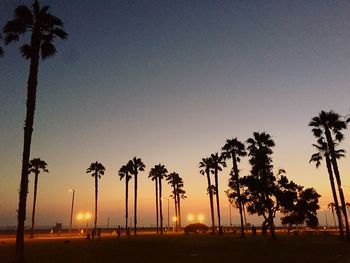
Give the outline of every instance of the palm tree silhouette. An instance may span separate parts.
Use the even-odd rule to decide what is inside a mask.
[[[2,47],[0,45],[0,57],[3,56],[4,52]],[[2,39],[1,34],[0,35],[0,39]]]
[[[335,218],[334,211],[336,210],[336,206],[335,203],[332,202],[328,204],[327,207],[330,211],[331,210],[334,222],[335,227],[337,227],[337,226]],[[339,211],[339,206],[338,209]]]
[[[174,172],[173,172],[169,174],[166,180],[173,190],[173,194],[172,196],[174,200],[175,214],[176,220],[175,224],[176,228],[176,230],[179,225],[178,208],[178,198],[177,189],[177,185],[180,181],[181,178],[180,177],[178,173]]]
[[[269,226],[271,235],[273,239],[275,239],[274,216],[277,206],[274,202],[272,198],[274,194],[275,182],[276,179],[273,174],[272,170],[273,166],[272,164],[272,160],[270,156],[273,152],[271,148],[275,146],[274,142],[269,134],[264,132],[254,132],[252,137],[247,140],[248,145],[247,149],[249,152],[249,156],[250,158],[249,163],[252,165],[251,174],[250,176],[246,176],[246,180],[252,180],[258,189],[255,189],[257,194],[256,196],[258,203],[261,207],[259,207],[260,213],[264,214],[266,210],[268,216],[264,216],[264,220],[263,225],[266,226],[266,224]],[[246,192],[250,190],[248,185]],[[255,184],[260,183],[259,187]],[[273,207],[275,204],[275,208]]]
[[[201,174],[205,176],[207,176],[207,180],[208,184],[207,191],[209,195],[210,206],[211,214],[212,230],[212,234],[216,233],[215,232],[215,223],[214,210],[213,195],[213,191],[215,191],[215,187],[211,184],[211,180],[210,176],[212,164],[212,159],[207,157],[206,158],[202,158],[202,160],[199,164],[199,168],[201,168],[200,173]]]
[[[97,212],[98,194],[98,180],[103,176],[105,171],[105,167],[100,163],[96,161],[96,162],[90,164],[90,166],[87,170],[86,173],[91,173],[91,176],[94,177],[95,181],[95,209],[94,226],[94,231],[96,234],[97,224]]]
[[[160,233],[163,234],[163,220],[162,201],[162,179],[167,177],[167,172],[168,172],[164,165],[160,164],[154,166],[152,174],[153,173],[154,173],[157,180],[158,180],[159,194],[158,200],[159,202],[159,208],[160,226]]]
[[[233,174],[231,182],[233,183],[236,188],[235,191],[236,191],[239,210],[240,215],[241,227],[241,237],[244,237],[244,229],[243,212],[241,196],[240,191],[239,175],[239,171],[237,163],[240,162],[240,158],[245,156],[247,155],[244,144],[241,142],[236,138],[232,139],[228,139],[225,144],[222,148],[222,153],[225,159],[232,159],[233,164],[232,168]]]
[[[40,58],[45,59],[52,56],[56,53],[56,49],[53,44],[56,37],[66,39],[68,35],[63,29],[63,21],[49,12],[49,6],[40,7],[39,2],[35,0],[32,6],[28,7],[24,5],[16,6],[14,13],[14,19],[7,22],[3,29],[5,44],[18,41],[20,36],[30,31],[31,36],[30,44],[24,44],[20,49],[22,56],[30,60],[30,71],[27,84],[27,92],[26,115],[24,130],[24,142],[22,160],[21,180],[19,194],[18,219],[18,223],[16,239],[16,256],[18,261],[24,261],[24,225],[26,217],[26,205],[28,190],[28,168],[30,156],[30,152],[35,110],[38,76],[39,62]]]
[[[132,164],[130,160],[126,165],[124,165],[120,168],[118,172],[120,179],[120,180],[125,179],[125,228],[127,234],[128,232],[128,185],[131,178],[132,180],[132,176],[130,174],[131,169],[133,168],[131,166]]]
[[[134,235],[138,234],[137,233],[137,191],[138,187],[137,182],[138,184],[138,172],[140,171],[144,171],[145,167],[145,166],[141,159],[139,158],[134,157],[132,160],[130,160],[131,173],[134,177]]]
[[[226,167],[226,163],[223,155],[216,153],[215,154],[211,154],[210,159],[211,157],[211,162],[212,168],[211,172],[214,174],[215,182],[216,199],[217,205],[217,214],[218,220],[219,234],[222,234],[221,218],[220,213],[219,191],[218,178],[218,174],[221,170],[222,172],[222,167]]]
[[[327,144],[322,136],[317,140],[317,144],[313,144],[313,145],[317,150],[317,152],[312,155],[310,161],[308,162],[315,162],[316,168],[319,168],[323,159],[323,157],[325,158],[327,170],[328,172],[331,188],[334,202],[334,206],[331,206],[333,215],[334,218],[334,213],[333,209],[335,209],[337,215],[339,232],[342,239],[344,239],[344,233],[341,213],[338,200],[336,189],[335,185],[333,172],[332,167],[331,160]],[[341,150],[336,150],[336,158],[340,158],[344,156],[344,150],[340,149]]]
[[[159,205],[158,196],[159,198],[158,189],[158,179],[157,174],[155,168],[151,168],[148,178],[149,178],[153,181],[155,181],[155,185],[156,201],[156,229],[157,235],[159,232]]]
[[[41,171],[44,172],[48,173],[49,172],[46,167],[47,167],[47,163],[39,158],[35,158],[37,159],[32,159],[29,164],[29,174],[32,173],[35,175],[34,186],[34,196],[33,201],[32,220],[32,224],[30,232],[30,237],[33,238],[34,236],[35,215],[37,193],[38,179],[39,175]]]
[[[187,198],[186,193],[187,192],[183,189],[184,185],[182,179],[183,178],[180,178],[180,182],[177,185],[176,190],[177,191],[173,194],[177,196],[178,204],[177,202],[178,207],[179,227],[181,228],[182,223],[181,222],[181,199],[185,199]]]
[[[313,135],[318,139],[322,137],[325,137],[330,156],[330,160],[332,165],[335,177],[337,182],[339,195],[341,203],[342,210],[345,221],[346,239],[350,241],[350,234],[348,218],[345,200],[341,184],[341,179],[336,156],[335,143],[338,142],[340,143],[344,137],[342,131],[347,128],[346,122],[341,119],[340,115],[332,111],[327,112],[321,111],[318,116],[313,117],[309,125],[312,129]]]

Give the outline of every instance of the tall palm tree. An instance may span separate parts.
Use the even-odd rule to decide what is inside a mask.
[[[212,234],[216,233],[215,232],[215,222],[214,211],[213,194],[213,190],[215,191],[212,186],[211,181],[210,175],[211,171],[212,163],[212,159],[207,157],[206,158],[202,158],[202,161],[199,163],[200,173],[201,174],[207,177],[208,187],[207,186],[207,191],[209,195],[210,206],[211,214],[212,230]]]
[[[222,167],[226,167],[226,163],[224,159],[224,156],[218,153],[214,153],[216,154],[211,154],[211,163],[212,173],[214,174],[215,182],[216,199],[217,205],[217,214],[218,220],[219,234],[222,234],[221,218],[220,213],[219,191],[218,178],[218,174],[221,170],[222,172]]]
[[[33,238],[34,236],[35,215],[37,193],[38,179],[39,175],[41,171],[44,172],[48,173],[49,172],[47,169],[47,163],[39,158],[35,158],[37,159],[32,159],[29,164],[29,174],[32,173],[35,175],[34,186],[34,196],[33,201],[32,220],[32,224],[30,233],[30,237]]]
[[[180,182],[176,184],[176,190],[175,194],[177,197],[178,203],[177,201],[178,209],[178,213],[179,221],[178,219],[179,225],[180,228],[181,226],[181,199],[183,199],[187,198],[186,193],[187,192],[183,189],[184,185],[182,179],[183,178],[180,178]]]
[[[132,179],[132,177],[130,174],[131,168],[131,163],[130,161],[125,165],[124,165],[120,168],[118,172],[121,181],[123,178],[125,181],[125,229],[128,234],[128,187],[130,179]]]
[[[168,172],[164,165],[160,164],[159,164],[154,167],[154,171],[158,180],[159,194],[159,199],[158,197],[159,203],[159,208],[160,226],[160,233],[163,234],[163,219],[162,200],[162,179],[166,178]]]
[[[2,57],[4,53],[3,49],[0,45],[0,57]],[[2,39],[1,34],[0,35],[0,39]]]
[[[30,33],[30,43],[23,45],[20,49],[22,56],[30,60],[30,70],[27,85],[27,92],[26,115],[24,130],[24,142],[22,160],[21,180],[19,194],[18,219],[18,223],[16,239],[16,256],[19,261],[24,261],[24,225],[26,217],[26,206],[28,190],[28,168],[30,156],[31,143],[33,128],[38,78],[39,62],[40,58],[45,59],[51,57],[56,53],[56,49],[53,44],[56,37],[66,39],[68,35],[63,29],[63,23],[61,19],[53,15],[49,11],[49,6],[40,6],[38,1],[35,0],[31,7],[21,5],[16,7],[14,13],[14,20],[8,21],[3,30],[4,34],[5,44],[18,41],[20,36],[26,33]]]
[[[178,196],[176,192],[177,186],[177,185],[180,181],[181,178],[180,177],[178,173],[174,172],[173,172],[169,174],[166,180],[170,186],[171,186],[173,190],[173,194],[172,196],[174,200],[175,214],[176,220],[175,224],[176,228],[176,230],[179,225],[178,210]]]
[[[330,156],[330,158],[336,180],[337,181],[338,189],[341,205],[342,210],[345,221],[346,239],[350,241],[350,232],[346,204],[343,192],[341,183],[341,179],[336,156],[335,143],[338,142],[340,143],[344,137],[342,133],[347,127],[347,123],[341,119],[340,115],[332,111],[327,112],[321,111],[318,116],[313,117],[309,125],[312,129],[313,135],[318,139],[321,137],[325,137]]]
[[[94,226],[94,231],[96,234],[97,224],[97,212],[98,194],[98,180],[103,176],[105,171],[105,167],[100,163],[96,161],[96,162],[90,164],[90,166],[87,170],[86,173],[91,173],[91,176],[94,177],[95,181],[95,209]]]
[[[250,157],[249,162],[252,167],[249,175],[244,178],[245,184],[247,187],[245,194],[250,195],[249,199],[250,203],[248,209],[257,213],[264,216],[264,220],[263,225],[270,227],[271,238],[276,239],[275,231],[274,218],[279,206],[276,194],[276,178],[273,173],[272,168],[273,168],[271,156],[273,152],[272,148],[275,144],[269,133],[261,132],[254,132],[252,137],[246,141],[248,145],[247,148]]]
[[[159,199],[158,188],[158,180],[157,173],[155,167],[153,168],[151,168],[148,178],[149,178],[153,181],[155,181],[155,185],[156,201],[156,229],[157,235],[159,232],[159,204],[158,197]]]
[[[140,171],[144,171],[145,167],[145,165],[140,158],[138,158],[134,157],[131,161],[130,159],[131,171],[131,173],[134,177],[134,233],[136,236],[137,232],[137,201],[138,177],[138,172]]]
[[[334,217],[334,213],[333,209],[335,209],[338,221],[338,225],[340,236],[343,240],[344,238],[344,233],[341,213],[338,200],[335,184],[330,155],[329,152],[327,144],[322,136],[317,140],[317,144],[313,144],[313,145],[317,150],[317,152],[312,155],[310,161],[308,162],[315,162],[317,169],[321,165],[321,161],[325,158],[326,165],[329,177],[330,184],[334,202],[334,206],[331,206],[333,215]],[[341,149],[336,151],[336,157],[339,158],[344,157],[344,150]]]
[[[328,204],[327,207],[330,211],[331,210],[333,218],[335,229],[337,226],[334,213],[336,209],[335,203],[332,202]],[[338,209],[339,211],[339,206]]]
[[[222,148],[222,155],[223,155],[225,159],[232,159],[233,164],[232,169],[233,172],[232,181],[236,187],[235,191],[236,191],[239,210],[240,215],[241,227],[241,237],[245,237],[244,231],[244,227],[243,212],[241,196],[240,191],[239,175],[239,171],[237,163],[240,162],[241,158],[247,155],[244,144],[241,142],[236,138],[232,139],[228,139],[225,144]]]

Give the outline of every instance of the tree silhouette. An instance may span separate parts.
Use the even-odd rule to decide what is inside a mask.
[[[3,48],[0,46],[0,56],[1,58],[4,54]],[[0,39],[2,39],[1,34],[0,35]]]
[[[312,155],[310,161],[308,162],[315,162],[316,167],[317,169],[321,165],[321,161],[325,158],[326,165],[328,173],[334,202],[335,206],[333,207],[332,208],[332,213],[334,218],[334,213],[333,208],[335,208],[338,220],[338,225],[340,236],[343,240],[344,238],[344,233],[341,213],[338,200],[334,179],[332,167],[331,160],[328,148],[328,146],[323,137],[321,137],[317,140],[317,144],[313,144],[313,145],[317,150],[317,152]],[[340,158],[344,156],[344,150],[340,149],[341,150],[336,150],[336,158]]]
[[[181,227],[182,226],[181,221],[181,199],[183,199],[187,198],[186,193],[187,192],[183,189],[184,185],[182,178],[180,177],[176,185],[176,189],[174,193],[173,191],[174,196],[177,196],[177,203],[178,209],[177,207],[178,213],[178,217],[179,227]]]
[[[26,206],[28,190],[28,169],[33,128],[37,88],[39,62],[40,58],[45,59],[52,56],[56,53],[56,49],[53,43],[56,37],[63,39],[67,39],[67,34],[63,29],[63,21],[49,12],[49,6],[40,7],[39,2],[35,0],[32,6],[28,7],[24,5],[16,6],[14,13],[14,19],[7,22],[3,29],[5,44],[18,41],[20,36],[28,32],[30,33],[30,43],[23,45],[20,49],[22,56],[30,60],[30,70],[27,85],[27,92],[26,115],[24,130],[24,142],[22,160],[21,180],[19,194],[18,219],[18,223],[16,239],[16,256],[18,261],[24,261],[24,225],[26,217]]]
[[[297,186],[291,191],[281,192],[282,207],[281,211],[284,215],[281,219],[283,225],[288,225],[290,230],[291,226],[294,225],[306,223],[307,227],[316,228],[318,225],[317,210],[320,208],[318,204],[318,200],[320,196],[313,188],[308,188],[304,190],[302,186]]]
[[[128,187],[130,179],[132,179],[132,177],[130,174],[131,168],[132,170],[132,164],[130,160],[126,165],[124,165],[120,168],[118,172],[120,179],[121,180],[125,179],[125,229],[128,234]]]
[[[155,168],[151,168],[150,173],[149,171],[149,176],[148,176],[151,180],[155,182],[155,186],[156,200],[156,229],[157,235],[159,232],[159,202],[158,197],[159,199],[158,188],[158,181],[157,172]]]
[[[215,232],[215,223],[214,210],[213,195],[213,191],[215,191],[215,187],[211,184],[211,180],[210,176],[212,164],[211,163],[211,158],[207,158],[209,157],[205,158],[202,158],[202,161],[199,163],[200,173],[201,174],[207,177],[207,179],[208,185],[207,190],[209,197],[211,214],[212,230],[212,234],[216,233]]]
[[[225,144],[222,148],[222,155],[223,155],[225,159],[232,159],[233,164],[232,169],[231,177],[230,179],[229,186],[233,189],[234,189],[236,195],[236,199],[238,206],[240,215],[241,227],[241,237],[244,237],[244,226],[243,213],[242,200],[240,192],[239,173],[239,171],[237,163],[240,162],[241,158],[247,155],[244,144],[241,142],[236,138],[232,139],[228,139]]]
[[[222,167],[226,167],[226,162],[225,164],[224,156],[220,154],[216,153],[215,154],[211,154],[210,158],[211,160],[211,168],[212,168],[211,172],[214,174],[215,182],[216,199],[217,205],[217,214],[218,220],[219,234],[222,234],[221,218],[220,213],[219,191],[218,178],[218,174],[221,170],[222,172]]]
[[[172,187],[173,191],[172,190],[173,194],[172,197],[174,200],[175,214],[176,220],[175,224],[176,228],[176,230],[179,225],[178,208],[178,200],[177,189],[177,185],[180,181],[181,178],[180,177],[178,173],[174,172],[173,172],[169,174],[168,175],[166,179],[166,180],[171,187]]]
[[[163,220],[162,201],[162,179],[166,178],[167,176],[167,172],[168,172],[164,165],[160,164],[156,165],[155,166],[155,167],[151,169],[151,174],[154,174],[155,180],[158,181],[159,193],[158,199],[159,203],[159,209],[160,227],[160,233],[163,234]]]
[[[145,165],[140,158],[138,158],[134,157],[131,161],[130,159],[131,170],[131,173],[134,177],[134,235],[138,234],[137,233],[137,199],[138,181],[138,172],[140,171],[144,171],[145,167]]]
[[[32,173],[35,175],[34,186],[33,208],[32,213],[32,223],[30,233],[30,237],[33,238],[34,236],[35,217],[36,205],[37,192],[38,180],[39,175],[41,171],[44,172],[48,173],[49,172],[46,167],[47,167],[47,163],[39,158],[35,158],[37,159],[32,159],[29,164],[29,174]]]
[[[321,111],[318,116],[313,117],[309,125],[312,129],[313,135],[318,139],[324,137],[327,144],[328,152],[329,150],[330,159],[338,187],[339,197],[340,197],[342,212],[345,220],[346,239],[350,241],[350,234],[348,218],[345,199],[344,196],[341,183],[341,179],[337,161],[335,146],[336,142],[341,142],[344,137],[342,133],[347,127],[347,123],[341,119],[340,115],[332,111],[327,112]]]
[[[271,156],[273,152],[271,149],[275,144],[270,135],[264,132],[260,133],[255,131],[252,138],[247,139],[249,155],[249,162],[252,167],[249,175],[242,178],[241,182],[247,188],[243,194],[245,199],[247,200],[247,209],[250,214],[257,214],[264,217],[263,225],[270,227],[270,231],[272,238],[275,238],[274,221],[275,215],[279,208],[276,194],[276,178],[273,173],[272,168],[273,168]]]
[[[96,162],[90,164],[90,166],[87,170],[86,173],[91,173],[91,176],[94,177],[95,181],[95,209],[94,226],[94,230],[96,234],[97,224],[97,215],[98,197],[98,180],[103,176],[105,171],[105,167],[100,163],[96,161]]]

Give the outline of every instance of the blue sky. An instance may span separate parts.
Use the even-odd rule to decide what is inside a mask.
[[[274,161],[276,169],[283,166],[290,177],[302,185],[315,187],[322,195],[322,205],[329,203],[330,191],[324,166],[318,170],[308,164],[313,138],[307,125],[311,117],[320,111],[333,109],[342,114],[349,114],[350,30],[350,3],[344,0],[294,1],[279,0],[239,1],[80,1],[44,1],[52,7],[52,12],[64,20],[66,30],[70,35],[67,41],[57,41],[58,55],[40,64],[37,107],[31,156],[46,159],[51,173],[41,179],[39,187],[38,219],[40,224],[52,224],[58,220],[68,223],[69,195],[65,189],[77,187],[78,209],[93,209],[93,180],[84,174],[91,161],[99,160],[106,165],[107,172],[101,183],[101,220],[111,217],[115,223],[122,222],[124,189],[115,173],[120,166],[135,155],[142,157],[148,169],[161,161],[170,171],[177,171],[183,176],[189,198],[184,203],[184,211],[191,211],[200,203],[197,211],[208,215],[208,201],[205,194],[206,180],[199,175],[197,165],[201,158],[220,150],[226,139],[236,136],[244,142],[254,131],[266,131],[272,135],[276,143]],[[6,48],[5,57],[0,60],[0,119],[1,125],[0,176],[0,225],[14,224],[18,190],[28,67],[28,63],[18,55],[17,44]],[[147,180],[147,171],[141,180],[141,224],[148,225],[153,222],[153,183]],[[32,1],[2,0],[0,4],[0,24],[4,26],[16,4],[27,4]],[[350,185],[348,160],[341,162],[344,185]],[[221,190],[226,189],[229,170],[221,176]],[[241,167],[243,175],[250,170],[245,159]],[[347,138],[342,147],[348,150],[350,145]],[[30,191],[28,209],[32,207]]]

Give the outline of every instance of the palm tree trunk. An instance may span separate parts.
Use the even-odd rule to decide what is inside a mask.
[[[19,194],[18,217],[18,223],[16,237],[16,259],[20,262],[24,262],[24,226],[26,218],[26,206],[28,190],[28,168],[30,157],[31,144],[34,121],[34,117],[36,100],[38,70],[39,66],[39,52],[40,42],[37,30],[34,30],[31,39],[31,45],[33,53],[33,56],[31,57],[29,77],[27,83],[27,92],[26,113],[26,117],[24,129],[24,141],[22,159],[22,163],[21,178]]]
[[[128,175],[127,173],[125,179],[126,183],[125,198],[125,230],[127,234],[128,232],[128,185],[129,181],[128,179]]]
[[[159,231],[159,203],[158,196],[159,198],[158,191],[158,180],[156,177],[155,181],[155,185],[156,197],[156,232],[158,235]]]
[[[37,188],[38,178],[39,172],[36,171],[35,174],[34,191],[33,205],[32,216],[32,220],[31,233],[30,237],[32,238],[34,237],[34,233],[35,217],[36,200],[37,194]]]
[[[138,188],[137,181],[137,171],[135,174],[135,181],[134,198],[134,235],[137,235],[137,186]]]
[[[339,208],[339,204],[335,186],[333,173],[330,159],[329,154],[325,154],[326,164],[329,176],[330,183],[335,207],[336,212],[338,220],[338,225],[340,237],[342,239],[344,239],[344,233],[342,219],[341,213]],[[333,211],[333,215],[334,217],[334,213]]]
[[[95,212],[94,227],[94,231],[96,234],[97,224],[97,209],[98,193],[98,174],[96,170],[95,175]]]
[[[181,228],[181,224],[182,226],[181,221],[181,203],[180,201],[181,199],[179,195],[179,191],[177,194],[178,202],[177,200],[178,210],[179,224],[180,230]]]
[[[162,187],[161,180],[159,177],[159,203],[160,219],[160,233],[163,234],[163,219],[162,204]]]
[[[175,224],[176,231],[177,231],[178,223],[178,213],[177,198],[177,193],[175,184],[173,182],[173,189],[174,199],[175,215],[176,219]]]
[[[340,197],[341,205],[345,223],[346,236],[346,240],[350,241],[350,232],[348,218],[346,207],[346,204],[341,184],[341,180],[339,171],[336,158],[333,140],[331,136],[330,131],[326,128],[325,132],[331,156],[331,161],[333,168],[338,187],[339,197]]]
[[[216,233],[215,232],[215,222],[214,211],[213,196],[211,183],[209,171],[207,171],[206,174],[207,174],[208,188],[210,204],[211,215],[212,227],[212,234]]]
[[[239,173],[237,165],[236,156],[237,155],[233,154],[232,157],[234,174],[236,182],[237,200],[238,198],[239,209],[241,225],[241,237],[243,237],[245,236],[244,229],[243,215],[242,202],[240,192],[239,177]]]
[[[215,170],[215,181],[216,193],[217,209],[218,223],[219,233],[221,236],[222,232],[221,222],[220,209],[219,196],[218,179],[218,172],[216,168]]]

